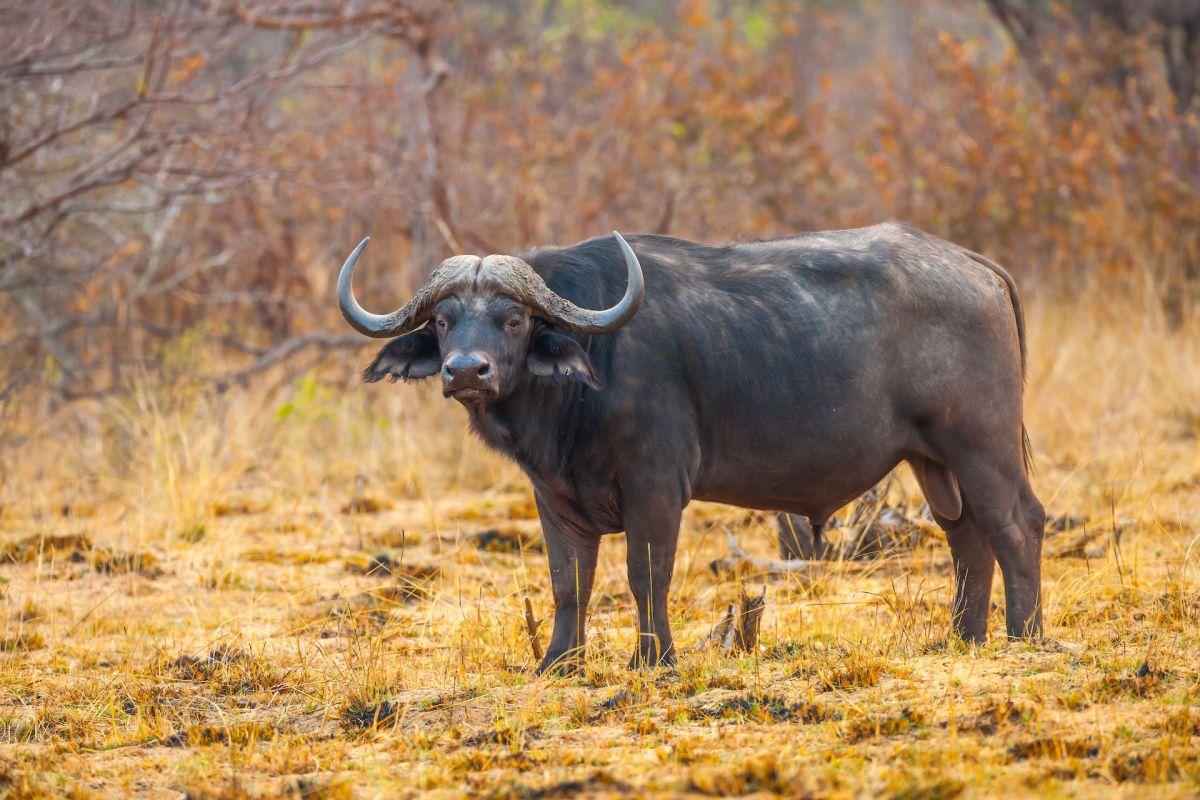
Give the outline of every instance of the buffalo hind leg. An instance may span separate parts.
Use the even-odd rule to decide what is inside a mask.
[[[950,520],[934,512],[934,518],[946,534],[951,551],[955,578],[954,592],[951,605],[952,633],[965,642],[981,644],[986,641],[991,590],[995,564],[995,557],[986,535],[971,519],[961,516],[956,520]]]
[[[638,643],[630,662],[630,668],[675,664],[675,653],[669,622],[668,600],[681,519],[682,505],[670,492],[655,494],[645,492],[626,500],[624,508],[626,531],[628,577],[638,612]]]
[[[1045,520],[1044,508],[1034,495],[1027,482],[1022,482],[1016,508],[990,528],[993,549],[1000,564],[1005,583],[1007,635],[1011,638],[1040,638],[1044,635],[1041,584],[1041,557]]]
[[[954,476],[941,464],[929,458],[911,456],[909,463],[936,522],[946,534],[951,551],[955,581],[951,609],[952,632],[965,642],[982,644],[986,639],[990,606],[990,593],[994,575],[995,557],[986,533],[964,509],[961,494]]]
[[[1005,588],[1006,628],[1009,638],[1033,638],[1042,636],[1041,552],[1045,518],[1043,508],[1033,493],[1017,452],[1014,458],[998,461],[973,456],[951,463],[951,470],[958,481],[963,497],[963,515],[948,527],[959,537],[965,560],[970,561],[972,552],[982,564],[983,542],[979,541],[981,534],[1000,566]],[[964,613],[966,619],[974,619],[972,587],[967,585]],[[974,608],[974,612],[986,618],[986,610]]]
[[[593,586],[600,540],[591,541],[579,536],[568,536],[551,511],[539,499],[537,503],[547,550],[555,607],[553,629],[546,653],[536,670],[537,674],[553,671],[560,673],[574,672],[582,664],[584,652],[586,613]]]

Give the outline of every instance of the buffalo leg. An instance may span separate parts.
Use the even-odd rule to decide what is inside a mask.
[[[807,518],[802,516],[778,511],[776,515],[778,530],[779,546],[781,558],[786,560],[811,559],[820,551],[816,532]]]
[[[999,563],[1004,582],[1007,635],[1012,638],[1039,638],[1043,631],[1041,600],[1041,552],[1045,517],[1043,508],[1034,495],[1021,466],[1019,452],[1014,459],[992,460],[974,457],[953,464],[952,469],[963,494],[963,515],[949,528],[952,553],[957,539],[965,564],[978,563],[976,582],[965,578],[967,598],[962,617],[977,626],[978,635],[963,638],[981,639],[986,626],[985,582],[990,585],[990,571],[984,564],[989,549]],[[972,633],[969,627],[964,621],[964,631]],[[956,569],[959,556],[955,551]]]
[[[672,577],[683,504],[668,498],[668,493],[658,498],[627,501],[625,508],[628,576],[638,613],[638,644],[630,663],[631,668],[675,663],[675,652],[669,624],[668,596]]]
[[[555,607],[554,623],[550,641],[544,658],[537,668],[538,675],[547,671],[568,672],[575,670],[583,661],[587,607],[592,591],[598,552],[598,538],[593,541],[581,536],[568,536],[551,512],[539,500],[538,507],[547,549]]]
[[[982,644],[986,639],[990,606],[990,595],[994,572],[995,558],[985,533],[968,518],[951,521],[934,513],[935,519],[946,533],[952,556],[955,578],[955,585],[951,608],[952,629],[955,635],[967,642]]]
[[[1016,508],[1004,517],[1003,522],[989,527],[989,534],[1004,578],[1006,602],[1006,627],[1009,638],[1040,638],[1043,634],[1041,583],[1041,554],[1044,535],[1045,511],[1026,482],[1020,488]]]

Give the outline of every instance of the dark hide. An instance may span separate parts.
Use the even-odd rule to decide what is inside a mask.
[[[985,637],[993,565],[998,557],[1005,581],[1009,635],[1040,635],[1040,556],[1043,516],[1024,469],[1022,413],[1023,339],[1018,298],[1004,270],[957,246],[903,225],[887,224],[858,230],[815,233],[755,244],[709,246],[661,236],[630,237],[645,274],[645,304],[628,325],[611,334],[588,336],[560,333],[538,319],[496,358],[502,372],[497,395],[466,402],[472,427],[488,444],[517,461],[532,481],[545,534],[557,611],[544,669],[581,652],[598,544],[603,534],[625,530],[629,576],[641,632],[634,663],[660,663],[674,658],[667,603],[682,509],[692,498],[790,512],[821,521],[876,483],[903,459],[913,464],[938,520],[948,534],[957,576],[952,612],[957,635],[976,642]],[[604,238],[523,256],[554,292],[585,308],[609,308],[625,291],[626,268],[614,239]],[[428,375],[425,338],[420,347],[399,342],[429,334],[423,330],[390,343],[367,374]],[[527,369],[503,374],[504,364],[523,340]]]

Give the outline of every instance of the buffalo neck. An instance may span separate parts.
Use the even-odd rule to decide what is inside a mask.
[[[581,466],[579,459],[586,443],[595,433],[597,418],[594,391],[578,383],[530,378],[520,389],[502,400],[468,407],[471,427],[487,445],[516,462],[528,475],[565,494],[572,494],[573,476]]]

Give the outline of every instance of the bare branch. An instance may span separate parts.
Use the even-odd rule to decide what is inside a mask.
[[[218,391],[224,391],[236,384],[243,384],[251,377],[275,365],[307,350],[315,348],[324,351],[335,349],[358,348],[363,345],[363,338],[356,334],[343,334],[315,333],[293,337],[276,345],[264,353],[249,367],[219,378],[214,381]]]

